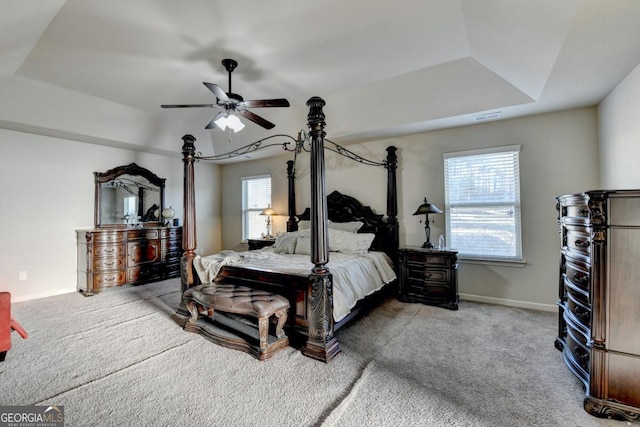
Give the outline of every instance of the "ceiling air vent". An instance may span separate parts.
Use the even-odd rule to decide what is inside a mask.
[[[497,112],[493,112],[479,115],[473,116],[473,121],[476,122],[481,122],[485,121],[494,120],[501,118],[502,113],[499,111]]]

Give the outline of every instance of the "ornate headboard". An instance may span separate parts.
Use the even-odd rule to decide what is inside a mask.
[[[371,250],[386,252],[393,260],[397,250],[396,245],[388,239],[389,233],[389,228],[388,223],[384,220],[383,215],[374,213],[369,206],[365,206],[358,200],[351,196],[343,194],[335,190],[327,196],[327,208],[329,221],[336,222],[341,222],[360,221],[364,225],[359,229],[358,233],[372,233],[376,236],[373,241],[371,246]],[[302,214],[296,216],[299,221],[310,220],[310,208],[306,208]],[[297,230],[297,224],[289,230],[293,231]]]

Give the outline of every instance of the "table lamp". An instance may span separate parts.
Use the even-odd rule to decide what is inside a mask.
[[[434,205],[427,201],[426,196],[424,199],[424,203],[420,205],[416,211],[413,215],[420,215],[424,214],[426,216],[425,221],[425,230],[426,240],[421,247],[425,248],[434,248],[434,245],[430,241],[430,224],[428,216],[431,214],[437,213],[439,214],[443,212]]]
[[[270,234],[271,228],[271,216],[277,215],[277,213],[271,208],[269,203],[268,207],[261,212],[260,215],[265,215],[267,216],[266,223],[267,232],[265,236],[263,237],[266,239],[273,239],[274,237]]]

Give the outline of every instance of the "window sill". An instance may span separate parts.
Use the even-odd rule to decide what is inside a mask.
[[[462,256],[458,256],[458,261],[464,264],[474,264],[489,265],[507,267],[523,268],[527,265],[525,260],[514,260],[492,259],[466,258]]]

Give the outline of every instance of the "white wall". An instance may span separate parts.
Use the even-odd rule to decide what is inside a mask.
[[[440,207],[444,207],[443,153],[504,145],[520,144],[523,239],[523,251],[527,264],[522,268],[461,263],[459,273],[459,291],[465,298],[536,308],[554,310],[557,298],[559,238],[554,196],[598,187],[598,137],[596,108],[580,109],[438,131],[385,140],[349,145],[349,149],[367,158],[382,160],[386,154],[385,149],[389,144],[398,147],[398,203],[401,245],[420,245],[424,240],[424,224],[412,214],[425,197]],[[287,215],[286,162],[291,156],[282,156],[277,158],[222,166],[223,247],[234,247],[241,239],[241,190],[240,177],[268,173],[273,175],[273,207],[280,213]],[[386,213],[386,170],[359,164],[331,153],[326,153],[327,191],[337,190],[356,197],[379,213]],[[302,155],[297,163],[297,212],[309,205],[309,174],[308,155]],[[432,236],[444,234],[444,215],[433,215]],[[286,217],[275,218],[274,232],[285,230]]]
[[[601,188],[606,189],[640,189],[640,168],[638,168],[638,160],[640,153],[640,64],[611,92],[599,106],[598,112],[599,120],[599,128]]]
[[[76,291],[76,252],[75,229],[93,226],[94,210],[94,171],[102,171],[134,162],[166,179],[165,204],[174,208],[177,217],[182,219],[182,163],[179,151],[182,141],[178,138],[175,143],[175,157],[170,157],[7,130],[0,129],[0,205],[2,210],[0,249],[0,290],[11,291],[13,302]],[[198,233],[199,246],[208,252],[220,249],[219,187],[220,183],[220,167],[202,162],[196,166],[197,179],[208,184],[199,188],[197,193],[199,214]],[[20,271],[27,271],[27,281],[18,280]]]

